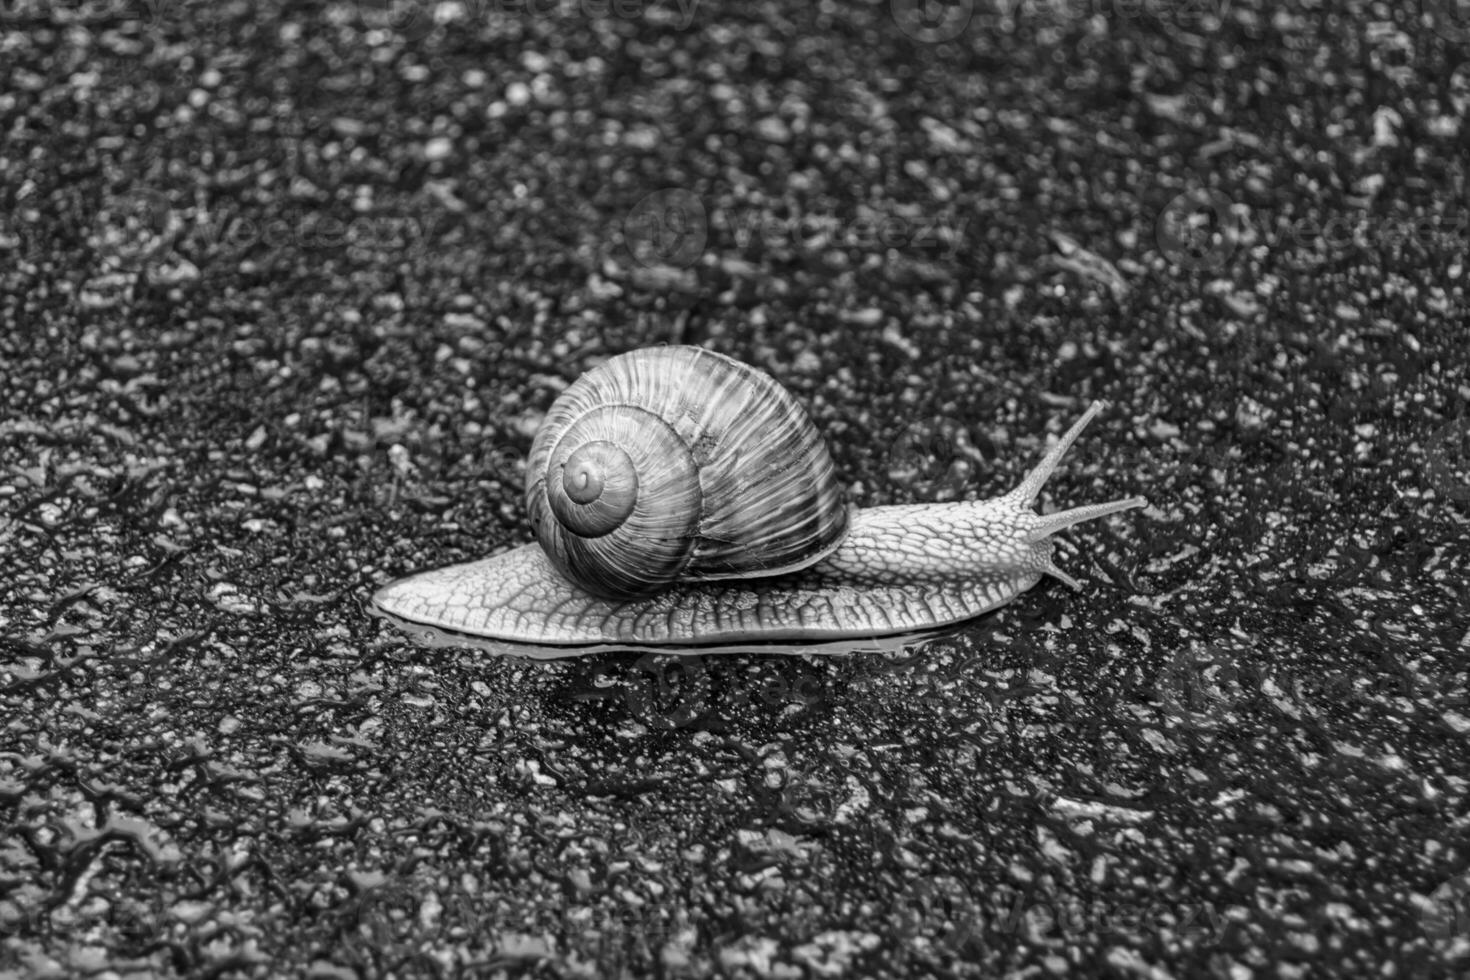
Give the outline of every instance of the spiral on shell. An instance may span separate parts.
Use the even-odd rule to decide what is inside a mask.
[[[542,548],[562,575],[604,598],[628,599],[651,595],[672,582],[775,575],[812,565],[836,548],[846,530],[848,514],[826,445],[800,404],[770,376],[737,361],[698,347],[672,346],[638,350],[609,359],[574,382],[553,404],[533,443],[527,470],[527,507]]]

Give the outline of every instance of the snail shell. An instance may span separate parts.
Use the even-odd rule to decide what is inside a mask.
[[[728,357],[696,347],[676,346],[640,350],[614,357],[580,377],[555,401],[534,441],[528,461],[526,503],[536,535],[551,562],[566,577],[594,595],[618,600],[652,595],[673,582],[780,575],[814,564],[836,548],[847,528],[848,514],[826,445],[800,404],[769,375]]]

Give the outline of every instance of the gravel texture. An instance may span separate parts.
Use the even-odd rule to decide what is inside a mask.
[[[710,976],[1451,977],[1470,969],[1470,396],[1466,280],[1470,20],[1456,3],[1109,0],[714,4],[708,0],[480,0],[423,5],[9,0],[0,17],[0,977]],[[363,612],[367,595],[393,577],[526,541],[521,463],[542,412],[574,376],[612,353],[669,340],[703,344],[768,370],[808,405],[859,505],[1002,493],[1092,397],[1112,401],[1047,490],[1048,508],[1144,492],[1151,508],[1073,531],[1059,561],[1086,589],[1044,585],[992,616],[919,648],[813,660],[742,654],[673,661],[621,653],[546,664],[419,647]]]

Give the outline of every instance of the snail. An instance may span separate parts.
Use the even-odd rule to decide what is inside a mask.
[[[761,646],[773,652],[821,652],[824,643],[937,630],[1002,606],[1049,575],[1077,589],[1080,584],[1052,563],[1052,533],[1147,503],[1137,496],[1041,515],[1032,508],[1041,488],[1084,428],[1106,406],[1095,401],[1014,490],[990,500],[848,508],[825,443],[796,399],[767,374],[721,354],[688,345],[638,349],[607,360],[572,383],[553,404],[534,440],[527,464],[526,507],[539,541],[476,561],[413,575],[383,587],[372,597],[372,612],[435,643],[466,643],[497,653],[550,658],[619,649],[698,653]]]

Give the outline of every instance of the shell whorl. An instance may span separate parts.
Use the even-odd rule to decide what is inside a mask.
[[[543,550],[562,575],[597,595],[620,600],[649,595],[674,581],[774,575],[806,567],[836,549],[846,528],[847,514],[826,446],[805,412],[789,393],[765,373],[703,348],[674,346],[639,350],[612,358],[582,376],[555,401],[535,439],[528,464],[527,508]]]

